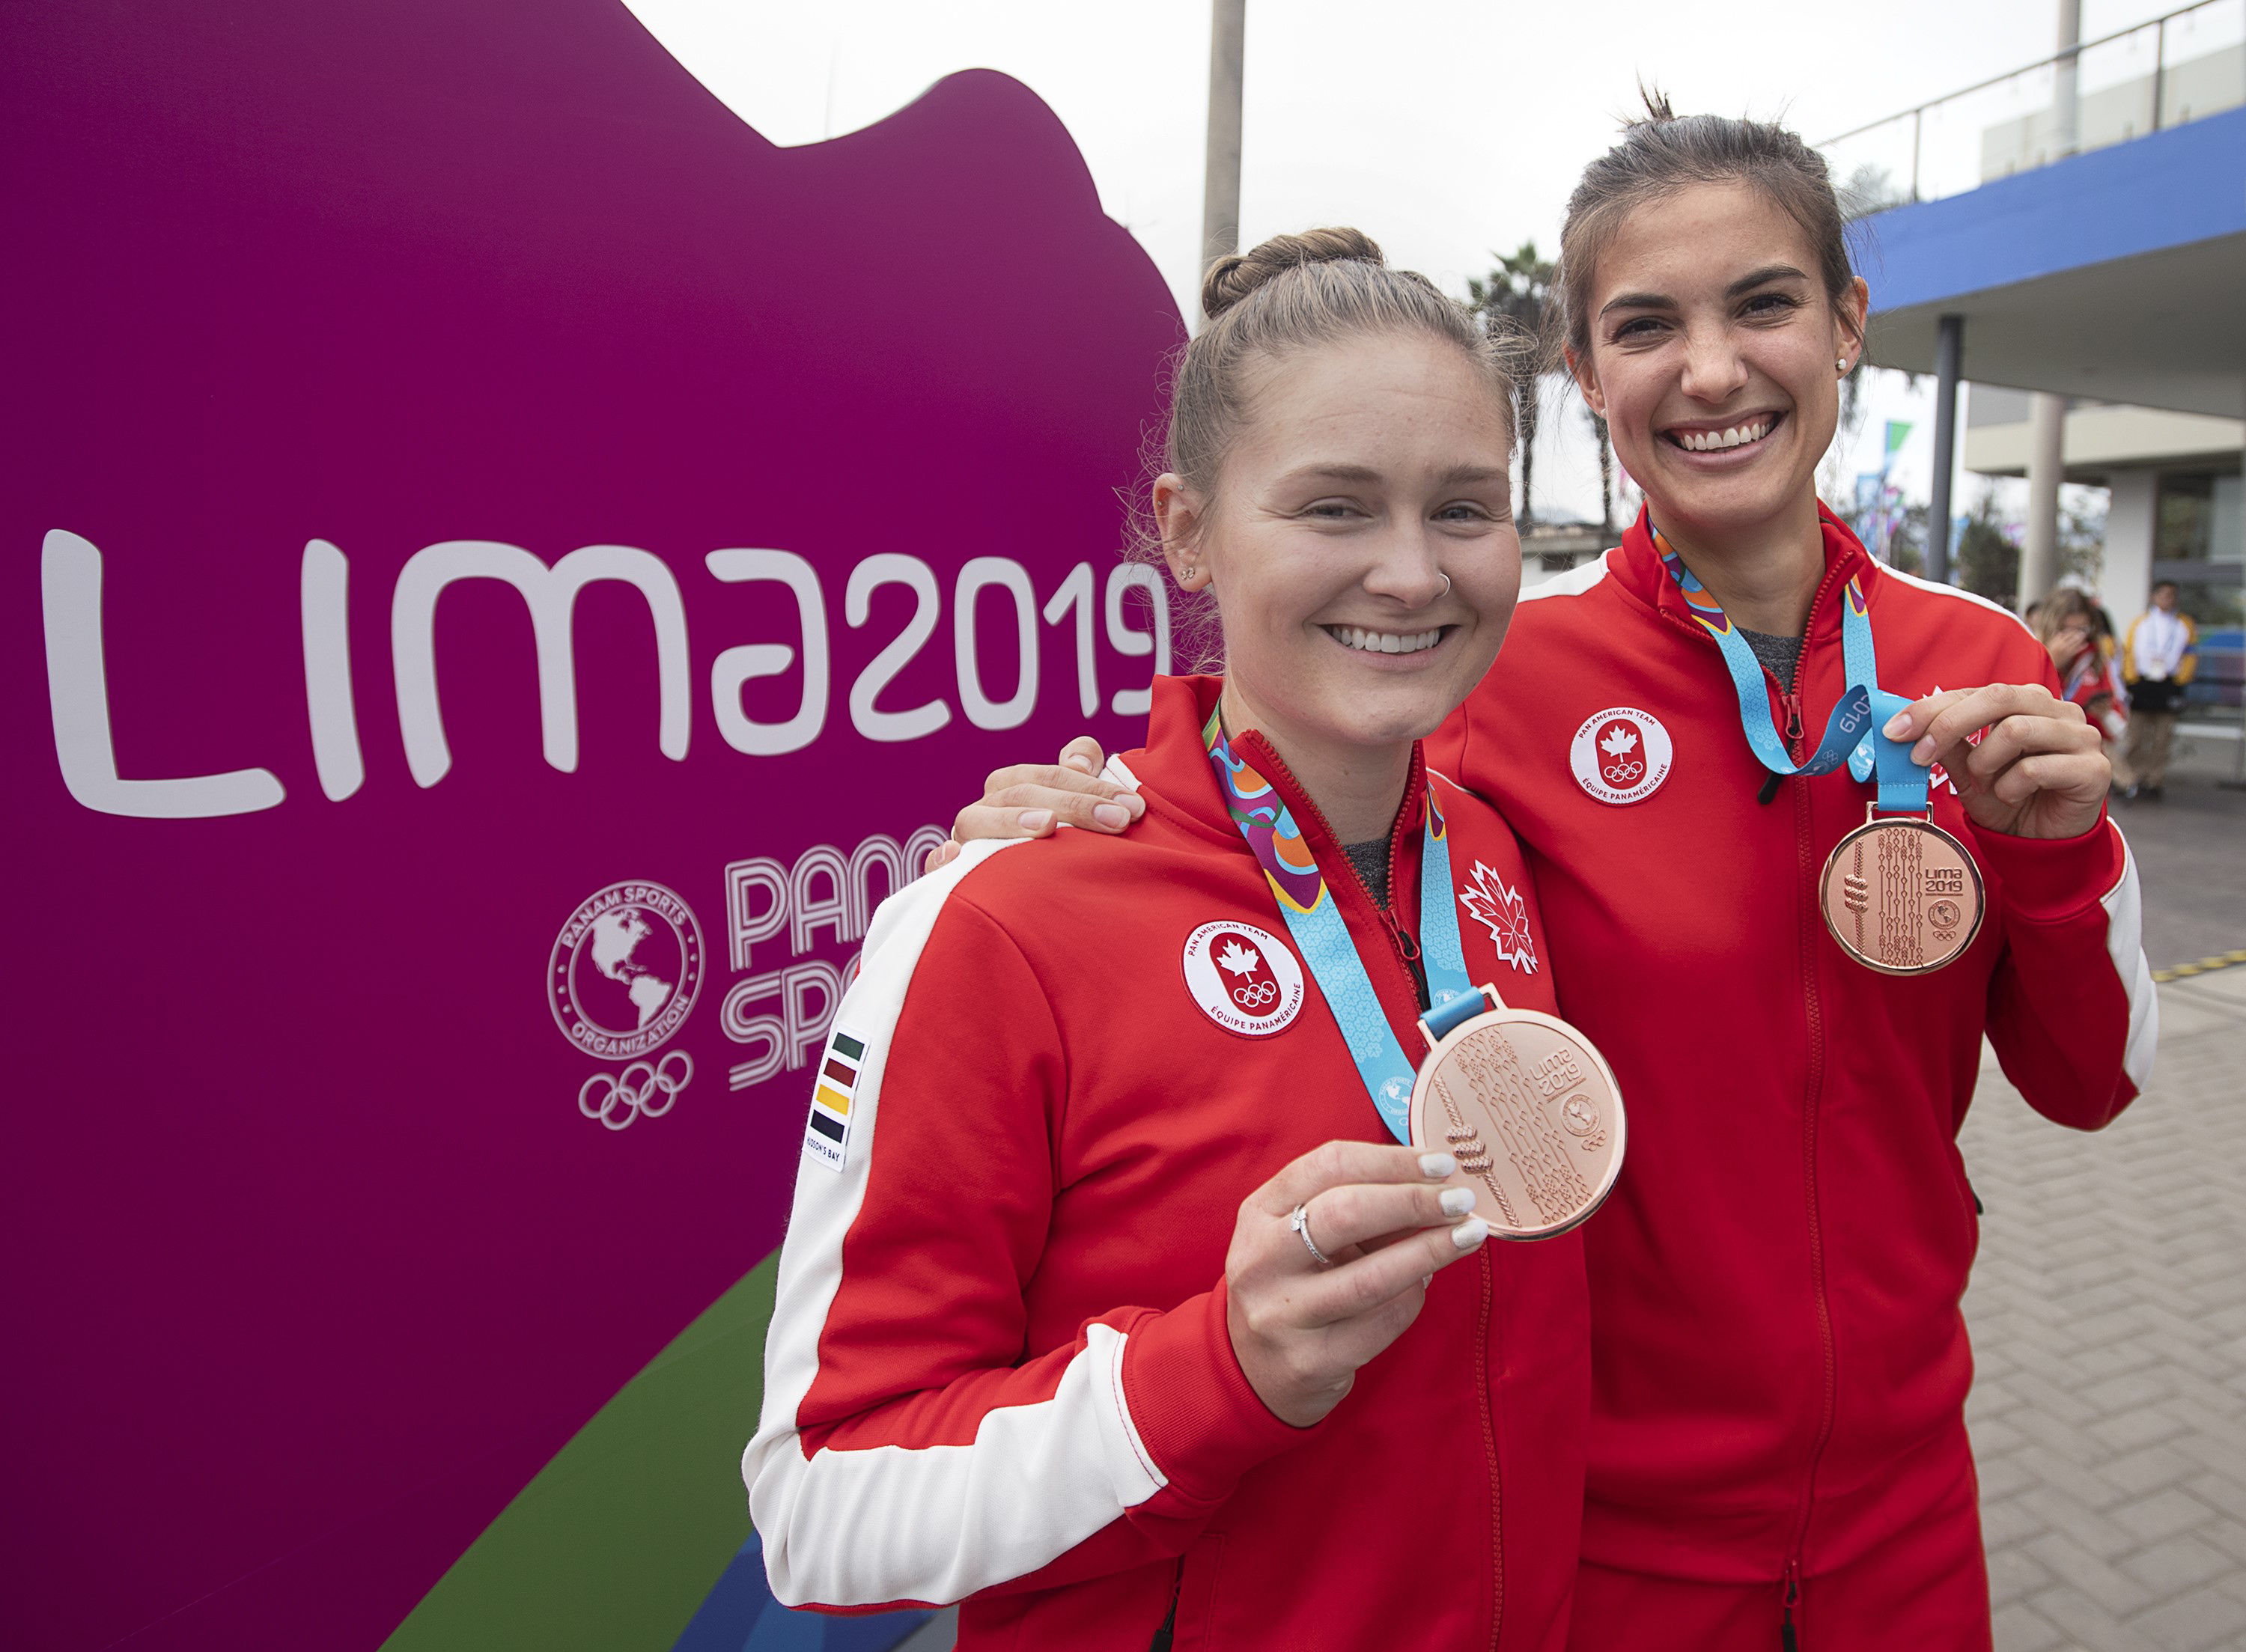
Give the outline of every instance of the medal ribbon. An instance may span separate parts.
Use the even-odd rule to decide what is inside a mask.
[[[1743,732],[1765,768],[1782,776],[1817,776],[1834,771],[1845,760],[1854,778],[1861,781],[1878,774],[1880,812],[1924,814],[1928,810],[1929,772],[1909,760],[1909,748],[1888,738],[1882,731],[1891,717],[1912,702],[1880,689],[1872,629],[1860,579],[1853,577],[1845,584],[1842,614],[1844,662],[1849,687],[1830,713],[1823,736],[1807,760],[1793,764],[1770,714],[1761,666],[1720,607],[1649,518],[1652,540],[1698,623],[1716,639],[1738,693]]]
[[[1852,577],[1845,588],[1842,616],[1844,657],[1849,687],[1830,713],[1823,735],[1807,760],[1793,763],[1770,714],[1763,668],[1717,602],[1649,519],[1653,541],[1697,622],[1716,640],[1738,694],[1743,731],[1757,758],[1768,771],[1784,777],[1823,775],[1848,763],[1853,776],[1861,781],[1873,772],[1872,735],[1864,730],[1869,717],[1868,699],[1877,686],[1876,656],[1866,604],[1859,581]]]
[[[1280,911],[1335,1016],[1365,1086],[1388,1131],[1399,1142],[1410,1145],[1409,1101],[1418,1071],[1399,1045],[1320,868],[1283,799],[1265,778],[1233,754],[1214,710],[1203,730],[1208,753],[1232,819],[1256,855],[1278,903]],[[1420,868],[1420,942],[1430,998],[1429,1022],[1446,1005],[1460,1000],[1459,1019],[1484,1009],[1483,997],[1467,978],[1458,918],[1453,905],[1447,831],[1431,785],[1426,792]]]

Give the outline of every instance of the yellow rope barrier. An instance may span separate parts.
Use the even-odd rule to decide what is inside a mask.
[[[2189,977],[2246,963],[2246,949],[2239,949],[2204,958],[2197,962],[2153,970],[2153,979],[2157,982],[2165,982]]]

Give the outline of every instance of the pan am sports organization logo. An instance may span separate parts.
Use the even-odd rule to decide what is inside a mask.
[[[625,880],[603,888],[582,903],[565,923],[554,946],[546,978],[550,1006],[562,1033],[584,1053],[602,1059],[634,1059],[660,1046],[681,1028],[694,1004],[704,971],[703,942],[698,922],[687,903],[664,885]]]
[[[1633,804],[1652,795],[1665,781],[1674,759],[1670,734],[1652,715],[1632,707],[1612,707],[1596,713],[1581,723],[1571,742],[1569,759],[1574,776],[1589,796],[1616,806]]]
[[[1260,1037],[1281,1031],[1297,1017],[1304,1000],[1303,977],[1299,963],[1287,947],[1270,933],[1250,924],[1216,921],[1198,926],[1186,940],[1182,962],[1187,989],[1203,1012],[1222,1028],[1247,1037]]]

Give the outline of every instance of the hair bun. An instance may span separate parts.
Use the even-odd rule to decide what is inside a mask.
[[[1360,230],[1345,228],[1329,228],[1272,237],[1247,252],[1218,259],[1206,272],[1201,295],[1203,312],[1213,320],[1236,305],[1258,289],[1287,271],[1330,262],[1360,262],[1385,269],[1385,257],[1378,245]]]

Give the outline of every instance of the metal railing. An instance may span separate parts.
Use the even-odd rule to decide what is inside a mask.
[[[2180,125],[2246,102],[2246,0],[2201,0],[2154,19],[2105,35],[1821,142],[1853,213],[1951,195],[1997,178]]]

